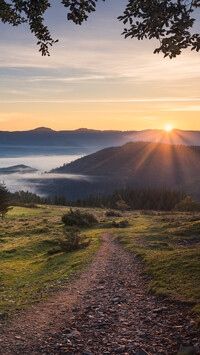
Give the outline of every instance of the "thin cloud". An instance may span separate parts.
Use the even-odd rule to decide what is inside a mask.
[[[133,45],[128,41],[123,41],[123,50],[121,50],[122,40],[114,41],[110,39],[96,41],[91,39],[74,41],[69,39],[61,39],[62,45],[58,44],[56,48],[52,48],[52,52],[50,58],[42,58],[37,52],[34,47],[26,45],[12,45],[6,44],[0,46],[0,67],[5,68],[37,68],[51,70],[53,69],[62,71],[64,69],[74,69],[81,70],[88,72],[98,73],[97,76],[104,76],[109,75],[123,78],[125,80],[134,80],[135,82],[156,81],[168,81],[170,82],[178,80],[196,78],[200,76],[199,58],[196,53],[183,55],[176,60],[171,61],[164,59],[160,56],[156,56],[150,53],[147,57],[145,50],[133,50]]]
[[[1,89],[0,87],[0,91],[2,91],[5,95],[5,93],[13,95],[27,95],[28,93],[28,92],[24,90],[25,91],[20,90],[16,90],[18,89],[14,90],[10,89],[11,90],[6,90],[3,88]]]
[[[30,99],[24,100],[0,100],[0,103],[4,104],[11,103],[62,103],[111,103],[124,103],[145,102],[185,102],[200,101],[200,98],[156,98],[152,99],[150,98],[148,99],[99,99],[83,100],[79,99],[75,100],[76,99],[68,100],[45,100],[47,99],[41,100],[36,99],[34,100]]]
[[[190,106],[188,107],[187,107],[183,108],[185,107],[177,108],[169,108],[162,111],[192,111],[196,112],[200,111],[200,106]]]
[[[19,173],[12,174],[12,176],[14,179],[27,180],[43,180],[62,179],[83,180],[90,180],[91,178],[87,176],[83,175],[73,174],[68,174],[50,173],[23,173],[23,174],[19,172]],[[8,176],[8,175],[5,174],[4,177]],[[10,177],[11,177],[10,173],[9,176]]]
[[[43,77],[45,76],[38,77],[34,77],[30,79],[29,78],[29,82],[46,82],[44,81],[51,82],[80,82],[94,80],[102,80],[107,79],[112,77],[108,76],[96,75],[91,75],[89,76],[71,77],[58,78],[54,77]]]

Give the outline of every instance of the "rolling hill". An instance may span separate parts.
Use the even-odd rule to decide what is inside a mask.
[[[85,191],[81,192],[82,190],[87,190],[87,193],[94,193],[93,190],[102,194],[120,186],[125,186],[146,187],[180,189],[189,193],[192,192],[194,196],[200,198],[200,146],[195,146],[175,145],[160,143],[138,142],[132,142],[119,147],[106,148],[95,153],[89,155],[51,171],[52,172],[61,174],[65,173],[86,175],[92,178],[92,182],[88,182],[84,189],[81,186],[81,181],[77,186],[76,196],[86,194]],[[65,190],[70,190],[69,187]]]
[[[32,173],[37,171],[37,169],[27,166],[23,164],[19,164],[21,165],[16,165],[8,167],[2,168],[0,168],[0,175],[5,175],[19,173],[19,174]]]

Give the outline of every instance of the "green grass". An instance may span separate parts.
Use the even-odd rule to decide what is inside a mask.
[[[131,212],[127,212],[123,218],[127,219],[130,224],[129,228],[123,230],[113,229],[111,233],[122,243],[126,249],[133,251],[142,258],[146,266],[146,273],[151,275],[152,280],[149,287],[156,295],[162,295],[174,301],[188,302],[193,304],[193,310],[200,313],[200,233],[199,229],[200,223],[200,214],[193,215],[185,213],[151,213],[151,215]]]
[[[1,262],[0,277],[0,321],[9,317],[17,311],[46,297],[49,293],[73,279],[74,275],[80,273],[93,256],[100,244],[100,230],[95,228],[91,231],[85,230],[83,232],[86,240],[90,240],[90,244],[85,248],[70,252],[59,252],[49,256],[48,252],[57,245],[57,240],[64,237],[63,225],[61,221],[61,216],[69,209],[53,206],[42,207],[35,209],[14,207],[8,214],[3,222],[1,222],[0,239],[0,258]],[[101,212],[95,211],[97,217],[101,215]]]
[[[163,295],[173,301],[191,302],[194,311],[200,312],[200,214],[174,213],[161,213],[127,212],[121,217],[105,217],[105,211],[101,209],[84,209],[85,212],[94,213],[99,221],[99,225],[89,230],[81,230],[87,240],[91,241],[87,247],[73,252],[60,252],[57,246],[57,240],[64,237],[63,225],[60,217],[70,209],[65,207],[49,206],[40,206],[40,208],[33,209],[18,207],[12,209],[1,224],[0,235],[0,257],[1,261],[0,278],[0,320],[11,316],[21,309],[41,300],[57,288],[61,287],[74,278],[74,274],[79,274],[93,257],[100,244],[100,237],[104,232],[108,232],[116,237],[124,247],[140,256],[146,265],[146,273],[152,276],[149,288],[157,295]],[[129,224],[124,228],[113,228],[112,221],[119,222],[126,219]],[[55,252],[51,253],[52,248]]]

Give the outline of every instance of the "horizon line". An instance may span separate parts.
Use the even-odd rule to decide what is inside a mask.
[[[0,130],[0,132],[26,132],[40,130],[45,129],[43,130],[48,130],[56,132],[60,132],[67,131],[65,132],[83,131],[96,131],[107,132],[111,131],[116,132],[135,132],[140,133],[138,132],[153,131],[162,131],[169,135],[171,133],[173,133],[173,131],[177,131],[194,132],[200,132],[200,128],[199,130],[189,129],[181,129],[173,127],[170,132],[166,131],[166,129],[164,128],[148,128],[140,130],[136,130],[134,129],[130,130],[126,130],[106,129],[102,129],[88,128],[84,127],[75,129],[58,129],[60,130],[53,129],[49,127],[44,126],[40,126],[34,128],[22,130],[12,130],[14,131],[6,130]]]

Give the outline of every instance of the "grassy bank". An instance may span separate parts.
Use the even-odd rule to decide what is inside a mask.
[[[0,320],[5,319],[19,310],[44,298],[55,288],[60,287],[82,271],[84,267],[92,258],[100,243],[100,229],[86,230],[82,232],[85,236],[86,241],[90,240],[90,244],[86,247],[72,252],[56,251],[57,241],[65,237],[61,217],[68,210],[67,208],[48,206],[41,207],[34,209],[15,207],[10,211],[3,222],[1,222],[0,237],[0,257],[1,261],[0,278]],[[99,215],[98,210],[95,215]]]
[[[152,276],[152,280],[150,284],[150,288],[156,295],[163,295],[173,300],[184,302],[192,302],[194,311],[200,312],[200,214],[194,215],[183,213],[155,213],[150,214],[132,213],[127,213],[124,217],[129,223],[129,227],[124,229],[112,229],[112,232],[127,249],[133,251],[142,258],[146,265],[146,272]]]

